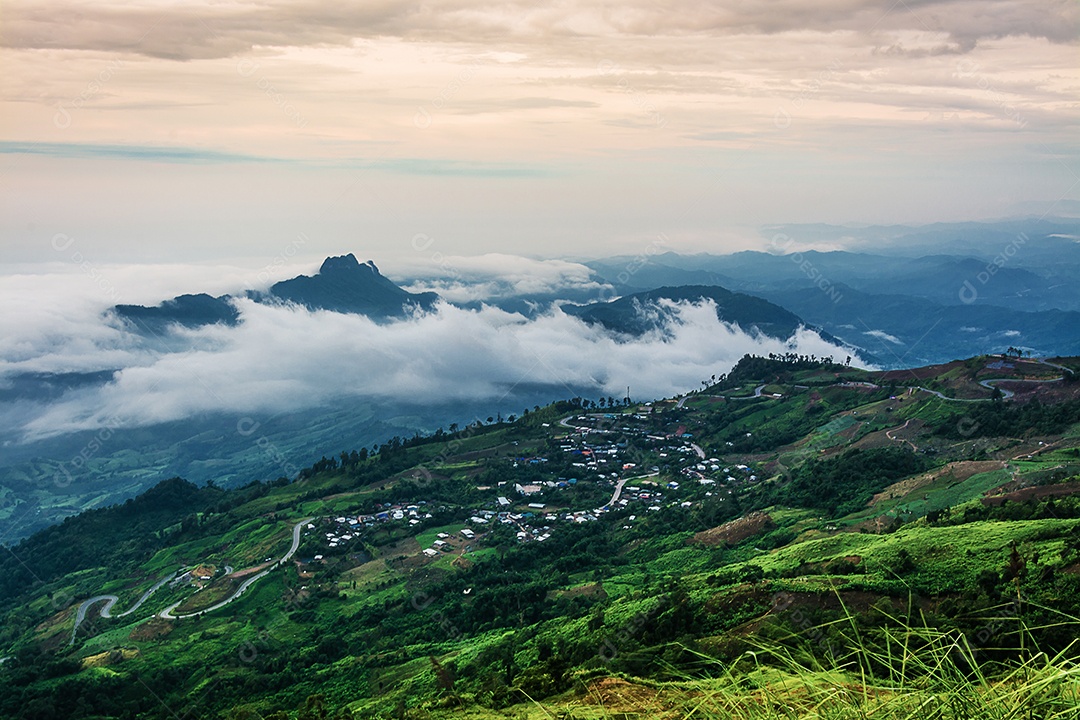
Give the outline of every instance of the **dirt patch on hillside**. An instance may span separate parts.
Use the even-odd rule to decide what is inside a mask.
[[[711,547],[726,545],[735,545],[768,530],[774,529],[776,525],[768,514],[758,511],[711,529],[700,532],[691,537],[687,542],[694,542]]]
[[[998,461],[965,461],[961,462],[951,463],[946,467],[951,468],[952,475],[959,481],[964,481],[978,474],[989,472],[1003,468],[1004,464]]]
[[[890,380],[899,383],[909,383],[915,380],[924,380],[936,377],[964,365],[964,361],[954,361],[946,364],[936,365],[910,369],[894,370],[872,374],[873,381],[879,384],[887,384]]]
[[[167,635],[173,631],[174,627],[172,623],[158,618],[155,618],[147,622],[139,625],[129,634],[129,639],[133,641],[146,641],[158,639]]]
[[[799,609],[809,609],[860,614],[869,613],[875,607],[881,607],[883,601],[896,611],[907,607],[907,599],[893,598],[866,591],[840,591],[839,595],[829,592],[780,592],[775,597],[771,614],[781,616]],[[932,601],[927,599],[920,598],[916,600],[915,606],[920,609],[927,609]]]
[[[914,442],[922,432],[924,424],[921,420],[915,419],[906,424],[867,433],[856,441],[845,444],[834,445],[821,454],[823,458],[836,456],[853,449],[860,449],[865,450],[892,447],[905,447],[910,449],[918,444]],[[863,427],[861,422],[836,435],[848,441],[856,435],[850,431]]]
[[[556,598],[563,597],[567,598],[582,597],[601,600],[607,598],[608,596],[601,583],[593,583],[565,590],[557,590],[549,593],[549,598]]]
[[[951,476],[954,482],[962,482],[975,475],[1001,469],[1005,465],[1000,461],[960,461],[947,464],[941,468],[902,480],[887,487],[872,497],[870,503],[871,507],[884,500],[896,497],[903,497],[930,485],[944,477]]]
[[[231,575],[218,579],[187,598],[176,608],[175,613],[181,615],[201,611],[227,599],[238,589],[243,581]]]
[[[1034,383],[1012,382],[1003,382],[998,384],[999,387],[1013,391],[1015,395],[1009,402],[1020,404],[1026,403],[1036,399],[1045,405],[1057,404],[1080,397],[1080,383],[1050,382]]]
[[[471,451],[455,454],[447,457],[447,463],[461,463],[496,457],[501,454],[506,455],[512,454],[517,448],[507,443],[504,443],[494,447]]]
[[[999,506],[1005,502],[1024,502],[1038,500],[1053,497],[1061,497],[1080,493],[1080,481],[1072,481],[1055,485],[1051,485],[1031,487],[1003,494],[982,498],[981,502],[988,506]]]
[[[231,580],[240,579],[244,578],[262,571],[275,564],[273,561],[248,568],[233,572],[233,573],[225,577]]]
[[[99,667],[104,667],[121,663],[122,662],[137,657],[139,654],[138,650],[124,648],[120,649],[115,649],[87,657],[82,660],[82,668]]]
[[[897,482],[885,488],[871,498],[869,505],[874,506],[882,501],[904,496],[928,486],[941,477],[949,474],[947,466],[946,467]]]
[[[74,623],[74,618],[79,603],[75,603],[55,614],[36,626],[34,631],[35,639],[38,643],[40,648],[50,651],[58,651],[67,646],[71,636],[71,628]],[[83,628],[93,625],[89,613]]]
[[[855,438],[858,432],[863,426],[865,422],[857,422],[851,426],[835,434],[839,437],[849,441]]]

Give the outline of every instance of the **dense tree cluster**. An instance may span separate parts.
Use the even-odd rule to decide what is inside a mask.
[[[956,411],[936,428],[936,433],[942,436],[955,439],[967,439],[983,437],[1024,437],[1030,435],[1047,435],[1059,433],[1072,424],[1080,421],[1080,400],[1071,400],[1053,404],[1045,404],[1035,399],[1022,404],[999,402],[972,403],[962,411]]]
[[[715,388],[720,390],[737,388],[748,383],[759,381],[782,382],[788,380],[794,372],[821,369],[839,372],[847,369],[847,365],[841,365],[834,362],[831,356],[821,357],[791,353],[770,353],[765,357],[748,354],[744,355],[728,373],[715,377]]]
[[[776,503],[822,510],[830,516],[840,516],[857,511],[865,506],[873,494],[900,479],[928,469],[932,464],[926,457],[904,448],[889,447],[865,450],[852,449],[837,457],[808,463],[800,467],[788,484],[770,489],[767,493],[769,500]]]

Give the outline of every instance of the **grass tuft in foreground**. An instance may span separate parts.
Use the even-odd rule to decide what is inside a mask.
[[[891,625],[875,629],[870,639],[851,615],[818,629],[817,638],[828,632],[832,652],[813,652],[807,643],[794,635],[777,641],[751,641],[754,648],[730,665],[722,666],[713,658],[702,655],[699,676],[671,683],[639,684],[612,679],[592,683],[581,700],[554,708],[535,705],[522,718],[636,718],[723,720],[1049,720],[1080,719],[1080,666],[1076,662],[1077,642],[1051,655],[1036,648],[1023,621],[1009,614],[1011,605],[998,608],[1017,627],[1001,640],[1013,640],[1014,660],[992,661],[1002,648],[976,647],[960,632],[906,624],[895,619]],[[1060,623],[1060,629],[1080,629],[1080,621],[1069,617]]]

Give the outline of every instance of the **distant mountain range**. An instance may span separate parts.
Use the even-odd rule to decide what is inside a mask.
[[[597,280],[610,283],[620,295],[629,295],[663,287],[694,285],[719,286],[770,301],[850,345],[870,351],[883,365],[899,368],[1020,347],[1038,355],[1068,355],[1080,352],[1080,292],[1076,291],[1080,270],[1080,221],[1066,218],[1038,219],[1033,218],[990,223],[951,223],[920,227],[898,226],[849,227],[826,225],[784,225],[764,228],[770,252],[752,251],[724,255],[663,253],[646,259],[628,256],[585,262],[597,275]],[[827,250],[830,245],[849,249]]]
[[[804,322],[795,314],[764,299],[741,293],[735,293],[718,286],[688,285],[677,287],[663,287],[622,297],[612,301],[579,305],[563,304],[563,312],[579,317],[589,323],[599,324],[612,331],[634,336],[662,328],[672,313],[664,312],[662,301],[698,303],[707,300],[715,303],[718,318],[722,321],[737,325],[749,332],[756,331],[768,336],[784,340],[789,339]]]
[[[896,370],[1018,348],[1043,356],[1080,355],[1080,295],[1074,287],[1080,272],[1080,221],[1027,221],[995,224],[956,224],[919,228],[895,227],[779,226],[765,230],[773,252],[606,258],[585,263],[594,272],[588,282],[519,294],[505,293],[461,305],[480,314],[485,303],[533,321],[557,306],[565,313],[612,333],[623,344],[654,342],[644,334],[664,330],[675,315],[671,303],[710,301],[719,319],[753,334],[787,341],[801,325],[874,365]],[[491,401],[437,402],[426,396],[382,400],[346,393],[318,406],[288,407],[261,414],[257,438],[237,431],[238,415],[208,412],[153,426],[87,430],[26,442],[17,439],[26,419],[121,383],[126,367],[109,365],[111,354],[91,370],[27,371],[6,376],[0,386],[0,423],[9,428],[0,469],[0,520],[14,537],[100,503],[121,500],[172,474],[232,486],[283,474],[322,455],[469,420],[491,408]],[[238,326],[245,322],[240,301],[366,316],[389,326],[441,301],[435,292],[408,292],[352,253],[326,259],[316,274],[282,281],[263,291],[221,295],[181,295],[154,306],[116,305],[103,319],[132,333],[121,341],[154,361],[191,350],[191,334],[171,332],[177,327]],[[527,372],[504,396],[503,412],[540,405],[571,393],[589,394],[596,385],[560,386],[530,381]],[[806,245],[852,247],[860,251],[807,249]],[[597,288],[605,286],[609,302],[597,302]],[[423,282],[399,278],[407,287],[425,287]],[[440,358],[435,367],[454,370]],[[208,359],[207,373],[218,372]]]
[[[292,303],[309,309],[358,314],[381,320],[405,316],[410,308],[430,309],[439,299],[435,293],[409,293],[383,276],[371,260],[361,264],[353,254],[327,258],[315,276],[302,275],[275,284],[266,292],[249,292],[244,296],[263,303]],[[226,295],[215,297],[205,294],[179,296],[153,307],[134,305],[118,305],[113,308],[115,315],[129,322],[137,329],[144,332],[161,333],[172,323],[189,328],[218,323],[233,325],[239,321],[239,314],[232,301],[234,296]]]

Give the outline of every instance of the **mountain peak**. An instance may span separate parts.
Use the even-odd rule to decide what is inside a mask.
[[[333,256],[327,257],[320,267],[319,275],[339,273],[354,273],[362,267],[367,268],[375,274],[380,274],[374,263],[370,260],[361,264],[357,259],[353,253],[349,253],[341,256]]]
[[[272,286],[269,294],[277,299],[316,309],[347,313],[356,313],[379,319],[402,316],[406,306],[432,307],[438,298],[434,293],[409,293],[381,274],[373,261],[359,262],[353,252],[344,255],[327,257],[317,274],[310,276],[303,275],[279,282]]]
[[[405,316],[410,307],[431,309],[439,299],[433,292],[409,293],[381,274],[373,261],[359,262],[352,252],[344,255],[326,257],[317,274],[310,276],[302,275],[275,283],[266,293],[252,292],[247,295],[259,302],[288,302],[315,310],[360,314],[378,320]],[[117,305],[113,309],[118,316],[133,323],[142,331],[157,334],[164,332],[173,324],[195,327],[216,323],[235,325],[239,322],[239,313],[228,296],[214,297],[203,294],[180,296],[154,307],[131,305]]]

